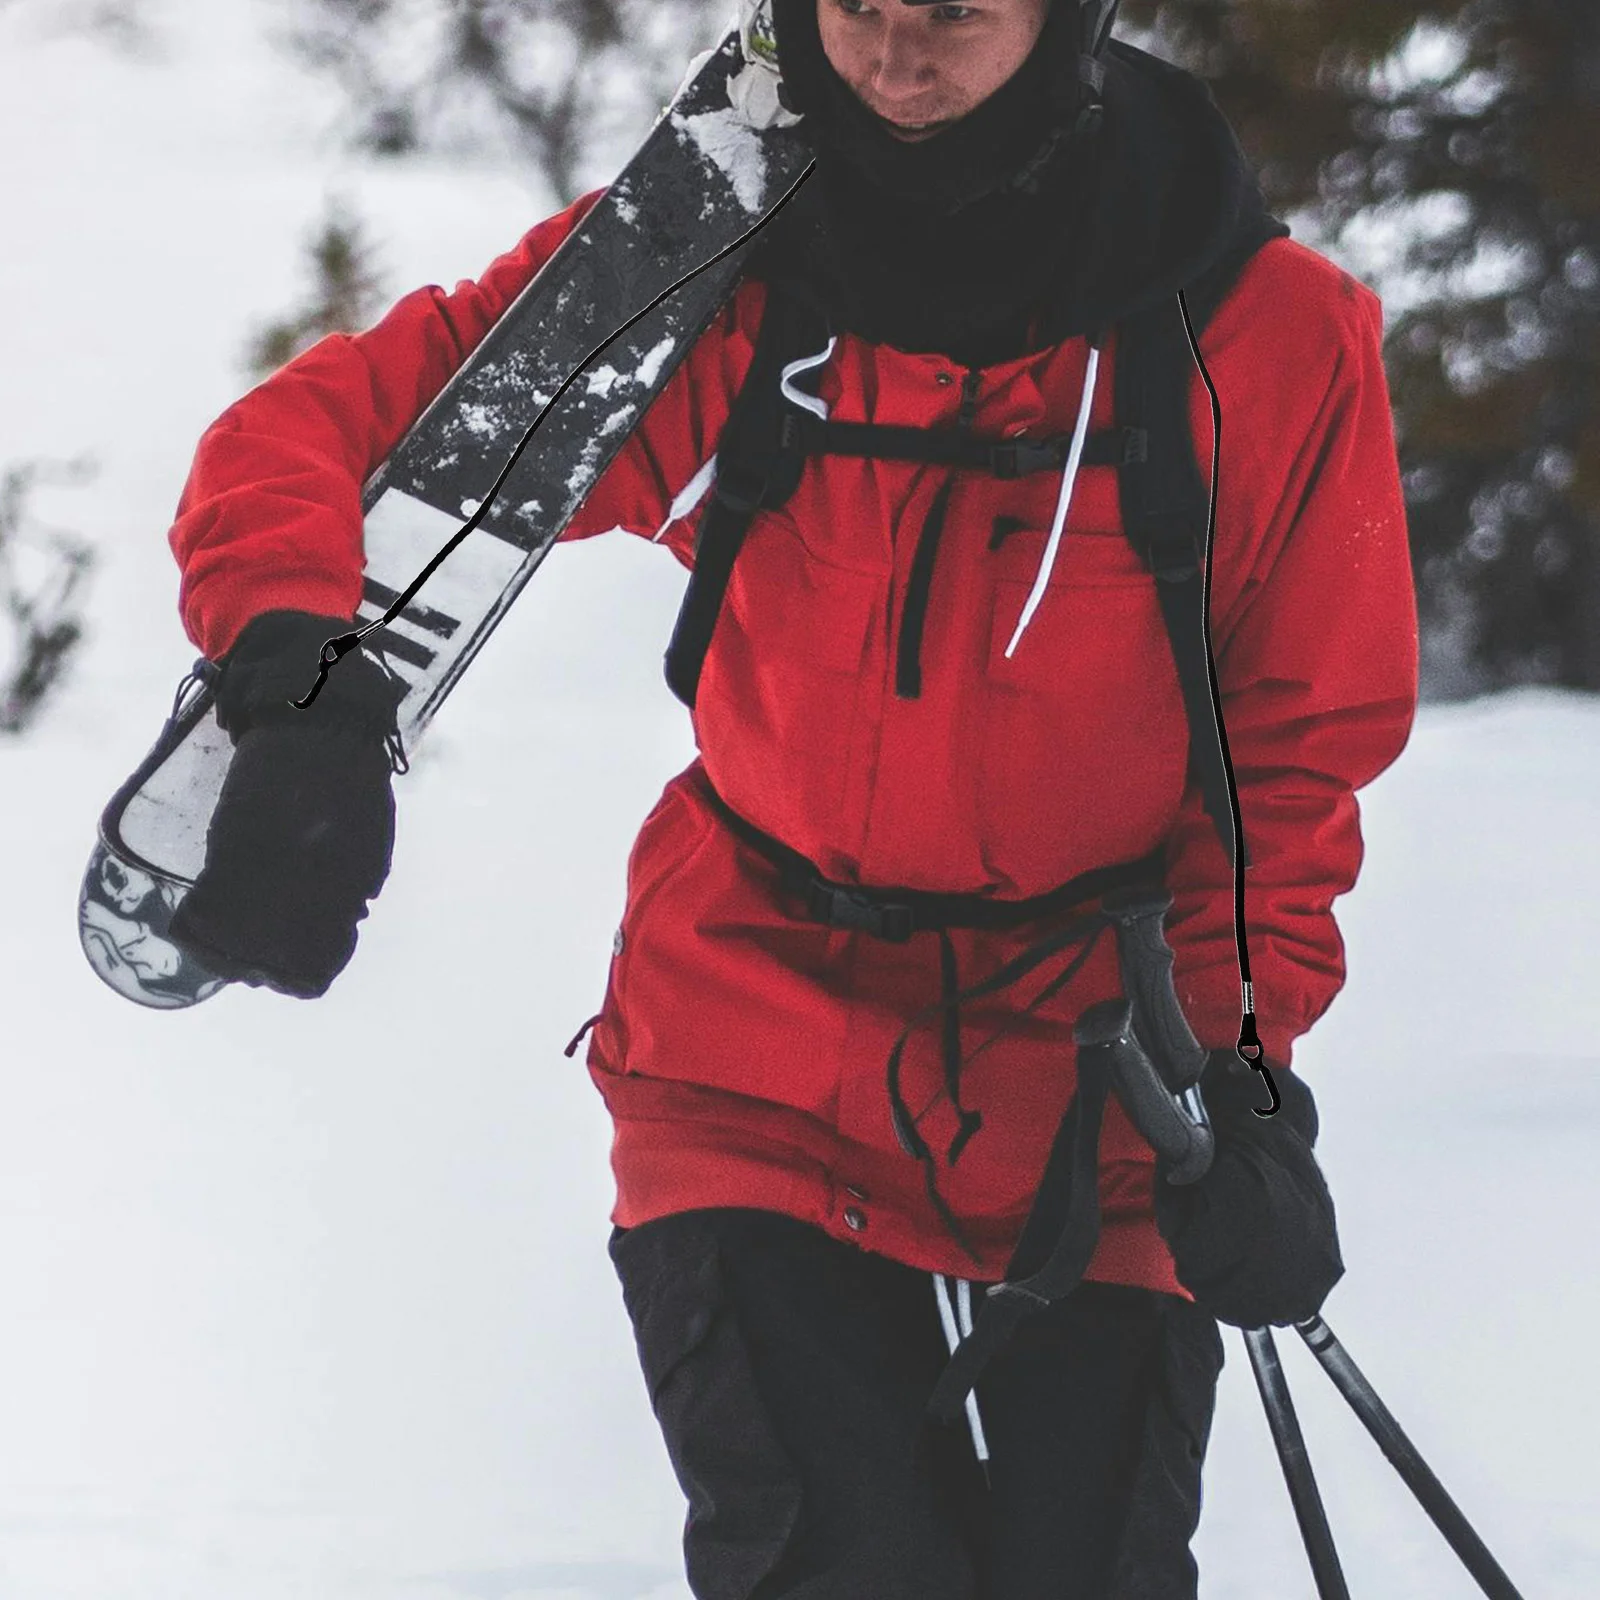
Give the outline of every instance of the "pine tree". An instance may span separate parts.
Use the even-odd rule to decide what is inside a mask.
[[[691,53],[716,37],[726,6],[719,0],[299,0],[299,21],[288,37],[299,57],[342,82],[351,108],[353,143],[378,153],[399,156],[425,149],[472,153],[508,144],[544,176],[561,204],[599,182],[631,151],[675,86]]]
[[[313,279],[309,297],[299,310],[266,327],[254,337],[247,354],[247,365],[252,377],[262,378],[329,333],[356,331],[368,325],[384,306],[382,284],[371,263],[371,248],[363,237],[361,225],[342,200],[330,200],[318,233],[309,244]]]
[[[1457,694],[1529,681],[1600,690],[1600,165],[1600,8],[1590,0],[1473,0],[1432,6],[1396,0],[1126,0],[1125,17],[1154,50],[1206,77],[1259,169],[1271,203],[1306,236],[1381,290],[1389,313],[1386,347],[1424,626],[1425,682],[1435,694]]]
[[[24,463],[0,473],[0,734],[18,735],[34,724],[82,638],[81,589],[94,560],[90,547],[74,533],[40,524],[29,508],[30,496],[39,484],[80,485],[92,475],[91,465],[83,461],[66,464]]]

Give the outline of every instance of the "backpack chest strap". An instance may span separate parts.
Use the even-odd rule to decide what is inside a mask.
[[[1016,438],[1001,440],[980,439],[962,431],[907,426],[825,422],[797,410],[785,419],[786,438],[810,455],[832,455],[925,463],[979,471],[1007,481],[1042,472],[1061,473],[1065,468],[1072,440],[1070,432],[1041,439]],[[1081,465],[1113,466],[1144,459],[1149,444],[1142,428],[1114,428],[1089,435]]]
[[[697,528],[694,565],[664,662],[671,691],[691,709],[736,558],[757,512],[779,508],[790,499],[810,458],[827,455],[920,463],[983,472],[1005,481],[1065,469],[1072,435],[994,440],[975,437],[968,430],[825,421],[782,394],[784,368],[827,342],[826,320],[805,299],[771,285],[754,355],[718,444],[716,479]],[[1129,467],[1146,460],[1150,442],[1142,426],[1121,426],[1089,435],[1081,465]]]
[[[918,462],[986,472],[1005,479],[1064,469],[1071,436],[987,441],[960,430],[825,421],[784,395],[784,370],[827,344],[827,318],[808,297],[772,283],[750,368],[719,440],[716,482],[696,532],[696,561],[664,661],[670,690],[691,709],[737,556],[757,512],[787,504],[811,456],[827,454]],[[1195,365],[1176,296],[1118,324],[1115,389],[1116,427],[1089,435],[1082,464],[1117,466],[1125,535],[1154,577],[1190,731],[1190,770],[1200,781],[1208,813],[1231,860],[1233,845],[1231,805],[1211,694],[1211,667],[1205,629],[1203,561],[1210,503],[1195,460],[1189,413],[1189,375]]]

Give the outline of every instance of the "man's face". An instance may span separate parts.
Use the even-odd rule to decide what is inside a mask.
[[[882,119],[894,137],[907,142],[925,139],[968,114],[1004,84],[1027,59],[1043,27],[1050,0],[975,0],[971,3],[910,6],[899,0],[816,0],[822,47],[835,71],[869,109]]]

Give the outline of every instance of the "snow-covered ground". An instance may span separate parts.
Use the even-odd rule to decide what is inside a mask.
[[[685,1600],[675,1547],[682,1506],[650,1414],[607,1258],[608,1127],[582,1067],[560,1048],[599,1000],[633,829],[689,749],[686,721],[660,682],[659,660],[682,580],[666,555],[621,538],[558,552],[455,699],[403,789],[397,866],[350,969],[316,1005],[245,990],[182,1015],[141,1012],[99,984],[76,949],[74,896],[100,804],[148,746],[192,651],[179,630],[165,531],[197,432],[243,385],[236,359],[251,328],[297,295],[302,241],[336,188],[370,220],[393,291],[476,273],[551,205],[512,173],[380,169],[342,157],[321,129],[328,107],[261,46],[255,3],[165,0],[165,60],[137,65],[79,39],[39,37],[40,4],[0,11],[0,463],[93,450],[103,467],[95,486],[43,496],[38,509],[100,545],[89,646],[43,727],[0,748],[11,911],[0,940],[0,1600]],[[1592,1218],[1600,1208],[1600,982],[1595,981],[1600,705],[1546,692],[1424,713],[1409,751],[1365,796],[1369,863],[1343,909],[1351,982],[1298,1057],[1318,1091],[1349,1270],[1327,1317],[1531,1600],[1584,1600],[1600,1593],[1600,1399],[1589,1341],[1600,1307]],[[1450,1600],[1477,1592],[1292,1334],[1283,1353],[1357,1600]],[[1241,1345],[1230,1338],[1199,1547],[1207,1600],[1293,1600],[1313,1593]]]

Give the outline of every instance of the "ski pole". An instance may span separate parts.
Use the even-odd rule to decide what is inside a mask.
[[[1134,1033],[1134,1004],[1125,999],[1102,1002],[1085,1010],[1075,1028],[1081,1075],[1091,1051],[1137,1129],[1173,1172],[1168,1181],[1196,1182],[1209,1168],[1213,1152],[1210,1127],[1205,1121],[1202,1101],[1200,1121],[1190,1118],[1189,1104],[1200,1100],[1198,1088],[1192,1084],[1181,1099],[1164,1080]],[[1248,1352],[1318,1591],[1319,1600],[1351,1600],[1270,1329],[1243,1330]],[[1147,1000],[1157,984],[1141,990]]]
[[[1319,1315],[1294,1325],[1308,1347],[1489,1600],[1522,1600],[1521,1595],[1340,1343]]]
[[[1351,1600],[1287,1383],[1269,1328],[1242,1330],[1254,1374],[1320,1600]]]
[[[1163,891],[1133,890],[1106,897],[1102,905],[1116,929],[1125,990],[1130,999],[1136,1040],[1109,1013],[1102,1026],[1120,1097],[1139,1131],[1169,1163],[1187,1164],[1189,1182],[1209,1165],[1209,1140],[1203,1156],[1193,1146],[1207,1116],[1196,1080],[1205,1058],[1184,1018],[1172,980],[1173,958],[1162,925],[1172,897]],[[1302,1338],[1489,1600],[1522,1600],[1521,1595],[1320,1316],[1295,1324]],[[1290,1394],[1269,1328],[1243,1330],[1246,1346],[1319,1591],[1324,1600],[1348,1600],[1348,1593]]]
[[[1132,1011],[1136,1040],[1117,1035],[1111,1008],[1107,1006],[1108,1040],[1119,1095],[1135,1126],[1165,1161],[1178,1181],[1193,1181],[1209,1167],[1212,1150],[1209,1122],[1198,1083],[1207,1056],[1190,1029],[1174,990],[1172,954],[1162,925],[1173,896],[1164,889],[1137,889],[1106,896],[1101,905],[1115,927],[1128,1010]],[[1349,1594],[1293,1403],[1269,1329],[1243,1330],[1248,1354],[1321,1600],[1349,1600]],[[1204,1133],[1204,1155],[1198,1162],[1192,1145]]]
[[[1136,1128],[1171,1168],[1171,1181],[1196,1182],[1209,1167],[1213,1150],[1209,1125],[1191,1120],[1186,1099],[1200,1099],[1193,1085],[1182,1099],[1164,1082],[1134,1033],[1132,1004],[1126,1000],[1109,1000],[1086,1009],[1075,1028],[1081,1074],[1092,1051]],[[1244,1337],[1270,1429],[1321,1600],[1351,1600],[1347,1588],[1283,1371],[1269,1329],[1244,1330]]]

